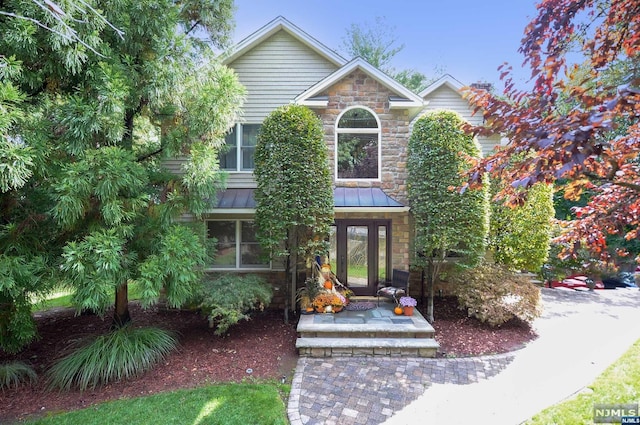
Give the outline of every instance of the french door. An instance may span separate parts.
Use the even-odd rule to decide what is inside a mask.
[[[336,220],[330,234],[330,246],[329,259],[339,281],[347,285],[357,295],[375,295],[379,282],[386,279],[390,270],[391,260],[391,220],[342,219],[344,220]]]

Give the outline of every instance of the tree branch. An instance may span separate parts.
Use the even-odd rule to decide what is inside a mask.
[[[627,188],[636,192],[640,192],[640,184],[633,183],[613,180],[608,176],[604,177],[591,173],[583,173],[587,178],[601,182],[606,182],[618,186]]]
[[[159,154],[164,151],[164,147],[160,147],[160,148],[154,151],[148,153],[137,158],[136,161],[138,162],[142,162],[148,159],[149,158]]]
[[[62,25],[70,31],[73,35],[73,38],[56,30],[47,26],[36,19],[19,15],[10,12],[0,11],[0,15],[3,15],[19,19],[23,19],[32,22],[41,27],[67,40],[72,41],[76,41],[84,46],[100,57],[107,58],[98,52],[93,48],[81,40],[77,35],[76,31],[61,20]]]
[[[201,22],[202,21],[198,20],[185,32],[185,35],[189,35],[197,26],[201,24]]]

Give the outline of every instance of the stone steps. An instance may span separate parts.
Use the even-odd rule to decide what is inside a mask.
[[[411,357],[435,357],[439,346],[435,338],[435,331],[416,309],[414,316],[396,316],[393,312],[394,303],[381,302],[379,308],[363,311],[344,311],[333,314],[317,314],[301,316],[297,329],[298,335],[296,346],[301,356],[321,357],[342,356],[388,356]]]
[[[349,356],[386,356],[409,357],[435,357],[439,346],[435,339],[428,338],[311,338],[302,337],[297,339],[296,346],[301,356],[318,357]]]
[[[434,338],[435,332],[431,326],[416,326],[412,324],[404,323],[396,323],[392,327],[387,324],[381,323],[357,323],[353,324],[335,323],[331,325],[325,324],[310,323],[303,326],[298,326],[297,330],[300,337],[314,338]]]

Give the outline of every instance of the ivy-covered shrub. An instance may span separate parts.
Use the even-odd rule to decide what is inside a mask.
[[[329,162],[327,146],[325,142],[322,121],[310,108],[300,105],[284,105],[271,112],[262,123],[256,144],[254,174],[257,186],[254,193],[256,204],[255,223],[257,230],[257,239],[263,249],[271,255],[274,261],[283,261],[286,275],[291,276],[291,265],[326,253],[329,247],[327,242],[330,228],[334,220],[333,183]],[[291,309],[290,300],[296,286],[288,284],[284,286],[285,306],[285,322]]]
[[[433,308],[434,285],[440,278],[447,263],[470,267],[479,263],[485,252],[489,221],[489,209],[488,186],[462,192],[455,190],[466,182],[464,172],[472,166],[472,158],[480,158],[480,146],[473,137],[463,131],[464,119],[454,111],[438,110],[430,111],[416,121],[408,144],[407,167],[407,191],[415,226],[414,248],[416,253],[413,264],[424,269],[428,290],[427,319],[432,323],[434,319]],[[451,256],[456,258],[455,263],[447,261]]]
[[[264,278],[254,275],[239,276],[234,274],[225,274],[216,277],[205,279],[200,299],[198,301],[202,314],[206,315],[209,322],[210,327],[216,327],[215,334],[222,335],[233,325],[242,320],[248,320],[250,311],[263,310],[271,301],[273,293],[272,287]]]
[[[489,246],[494,254],[495,261],[514,270],[525,270],[537,273],[548,258],[551,238],[554,213],[553,198],[553,186],[543,183],[539,183],[528,189],[528,196],[523,205],[512,207],[504,205],[502,201],[492,201],[489,240]],[[491,185],[492,196],[496,194],[501,188],[501,183],[492,180]]]
[[[294,253],[308,257],[327,252],[328,247],[326,242],[330,227],[333,223],[334,213],[332,179],[327,149],[324,137],[322,122],[311,109],[300,105],[285,105],[275,110],[265,118],[259,132],[255,153],[255,167],[254,171],[257,187],[255,191],[257,238],[263,248],[275,256],[286,256]]]
[[[520,319],[527,322],[531,322],[541,314],[540,289],[526,277],[513,272],[502,265],[485,263],[474,268],[468,269],[450,278],[455,285],[455,290],[459,305],[461,309],[466,309],[470,317],[474,317],[493,326],[499,326],[514,318]]]
[[[474,138],[463,131],[464,119],[454,111],[438,110],[428,112],[415,123],[409,142],[407,165],[408,174],[407,189],[412,212],[416,223],[415,250],[425,255],[421,257],[425,262],[445,255],[454,255],[467,265],[473,266],[478,263],[484,254],[489,222],[488,186],[475,190],[467,190],[463,193],[455,189],[466,183],[464,172],[471,167],[472,158],[480,158],[480,146]]]

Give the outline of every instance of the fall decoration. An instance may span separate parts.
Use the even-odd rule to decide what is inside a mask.
[[[344,304],[344,297],[337,293],[333,292],[324,292],[316,296],[313,301],[313,305],[316,311],[320,313],[327,313],[338,312],[343,308]]]

